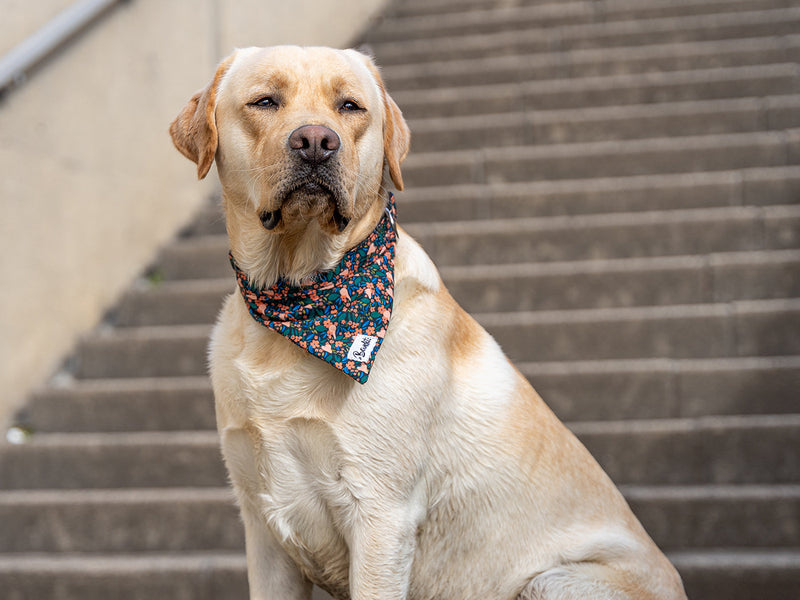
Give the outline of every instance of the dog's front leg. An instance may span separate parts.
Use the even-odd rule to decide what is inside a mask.
[[[250,600],[274,600],[278,598],[288,600],[310,600],[312,585],[302,574],[295,563],[280,546],[271,530],[266,526],[262,517],[246,502],[241,502],[241,514],[245,529],[245,538],[248,580],[250,592]]]
[[[388,511],[383,507],[378,510],[364,511],[362,506],[353,528],[350,546],[350,590],[352,600],[403,600],[407,598],[412,563],[415,547],[417,522],[406,508]]]
[[[257,475],[258,471],[253,441],[243,428],[223,427],[221,431],[222,450],[239,502],[240,511],[245,531],[245,541],[250,600],[310,600],[312,585],[302,574],[295,563],[281,546],[274,534],[267,525],[259,508]]]

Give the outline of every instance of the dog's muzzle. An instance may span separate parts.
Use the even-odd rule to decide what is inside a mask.
[[[280,224],[283,218],[297,209],[287,207],[287,202],[293,199],[301,203],[307,202],[309,207],[325,196],[332,205],[331,222],[340,234],[352,219],[341,212],[346,200],[338,178],[338,161],[334,160],[341,146],[340,137],[334,130],[322,125],[303,125],[292,131],[287,140],[287,146],[292,163],[290,179],[283,182],[282,190],[278,192],[277,199],[280,205],[277,209],[264,211],[259,216],[261,222],[266,231],[272,231]]]

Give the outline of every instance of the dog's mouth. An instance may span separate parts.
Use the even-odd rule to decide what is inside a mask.
[[[279,208],[263,212],[259,215],[262,225],[269,231],[275,230],[282,223],[284,227],[295,225],[303,227],[313,220],[318,220],[321,225],[334,227],[337,232],[342,233],[351,219],[343,213],[342,209],[345,205],[345,196],[338,186],[331,184],[323,178],[313,177],[305,177],[286,183],[275,197],[275,203]]]

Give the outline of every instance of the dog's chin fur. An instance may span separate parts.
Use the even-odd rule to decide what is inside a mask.
[[[280,213],[281,217],[276,229],[280,232],[295,232],[299,233],[308,228],[312,221],[316,221],[323,230],[327,230],[334,234],[341,232],[334,217],[337,213],[346,215],[347,202],[338,188],[314,181],[308,181],[292,187],[281,193],[279,198]]]
[[[353,219],[341,233],[333,221],[333,213],[336,208],[336,200],[324,194],[310,196],[301,192],[287,195],[281,209],[281,223],[269,232],[261,224],[257,210],[225,201],[226,220],[234,258],[253,286],[259,288],[269,286],[282,279],[293,285],[301,285],[317,274],[332,269],[342,258],[347,251],[361,241],[378,223],[386,200],[375,193],[362,215],[347,214]],[[361,201],[352,205],[364,205]]]

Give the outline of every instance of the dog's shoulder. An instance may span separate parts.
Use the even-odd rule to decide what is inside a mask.
[[[419,291],[436,294],[444,287],[438,270],[429,256],[416,240],[415,241],[401,226],[398,230],[395,263],[395,270],[394,274],[396,286],[400,288],[402,286],[418,288]]]

